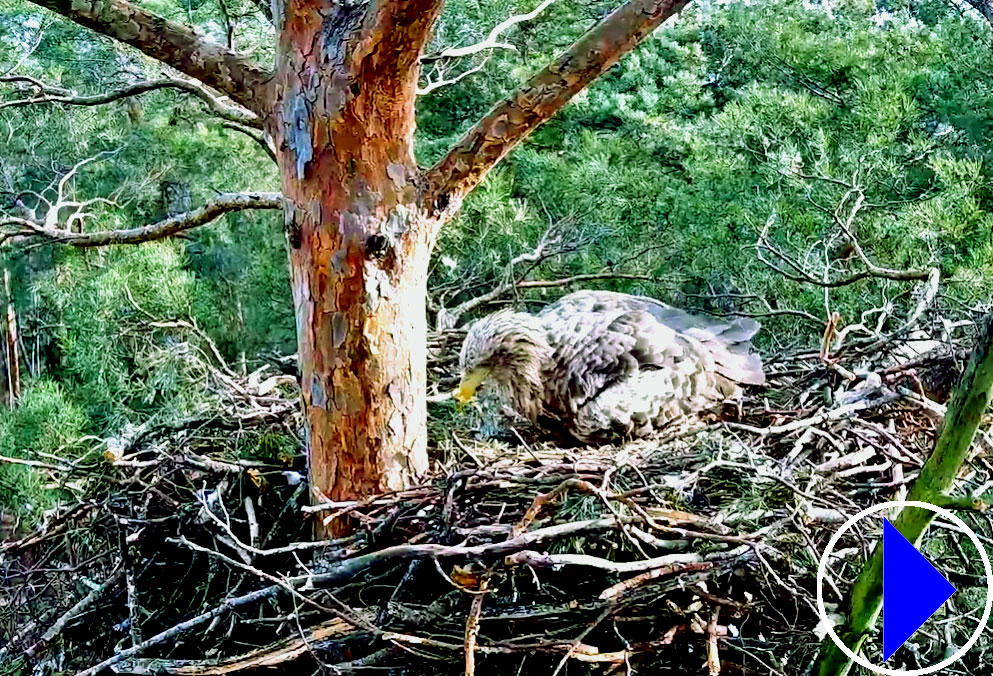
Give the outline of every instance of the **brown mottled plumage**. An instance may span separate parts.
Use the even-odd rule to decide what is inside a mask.
[[[583,443],[650,436],[679,416],[697,413],[739,392],[739,384],[765,384],[760,358],[751,352],[750,340],[760,328],[753,319],[722,320],[693,315],[650,298],[611,292],[582,291],[567,295],[535,315],[504,310],[472,324],[461,350],[462,383],[455,396],[460,401],[468,401],[483,382],[492,383],[531,422],[551,432],[565,431]]]

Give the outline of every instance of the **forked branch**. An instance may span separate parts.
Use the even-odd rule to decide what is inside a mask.
[[[209,223],[224,214],[251,209],[280,209],[284,205],[280,193],[254,193],[222,194],[214,201],[200,208],[176,215],[155,223],[137,228],[88,232],[78,232],[63,224],[52,224],[48,218],[44,220],[20,217],[0,217],[0,244],[7,240],[23,241],[33,239],[46,240],[83,248],[117,244],[133,244],[162,239]],[[75,204],[69,218],[74,222],[81,222],[86,214],[80,210],[91,204],[93,200]],[[60,213],[65,204],[54,204],[48,213]]]
[[[512,15],[494,27],[489,33],[485,39],[477,43],[463,47],[445,49],[441,53],[424,58],[423,61],[428,62],[441,59],[452,59],[472,55],[484,51],[496,49],[515,49],[513,45],[497,40],[501,35],[517,24],[533,20],[543,12],[551,4],[556,0],[543,0],[533,11],[524,14]]]
[[[760,232],[755,245],[757,257],[762,263],[787,279],[822,288],[824,295],[826,325],[821,347],[821,358],[831,362],[830,353],[839,351],[849,334],[859,333],[868,335],[871,345],[865,349],[875,350],[904,334],[915,326],[937,295],[940,273],[939,268],[897,269],[883,266],[874,262],[866,252],[855,231],[855,222],[865,211],[880,207],[865,202],[865,189],[858,184],[858,174],[849,181],[823,175],[798,175],[801,179],[829,183],[845,190],[834,207],[823,205],[808,196],[808,201],[830,218],[836,229],[825,242],[815,245],[803,259],[789,254],[771,241],[769,231],[775,220],[775,214],[770,215]],[[882,307],[862,313],[861,321],[839,328],[840,316],[831,310],[829,290],[850,285],[866,279],[877,279],[901,282],[923,282],[918,287],[918,301],[899,327],[887,336],[882,330],[892,316],[892,304],[887,300]],[[823,250],[823,263],[813,265],[809,262],[819,245]],[[839,275],[839,264],[847,266],[851,262],[854,268]],[[874,323],[867,319],[872,313],[879,316]]]
[[[489,60],[489,54],[476,65],[451,76],[447,74],[451,61],[463,57],[500,49],[517,50],[512,44],[497,40],[501,35],[517,24],[533,20],[556,0],[543,0],[532,12],[510,16],[495,26],[482,41],[467,46],[448,48],[435,55],[426,56],[421,59],[422,64],[432,63],[434,70],[426,85],[417,89],[417,95],[425,95],[442,87],[458,83],[463,79],[483,70]]]
[[[839,277],[831,275],[831,261],[827,263],[821,274],[815,274],[802,262],[783,251],[769,240],[769,231],[775,219],[773,214],[765,223],[756,242],[756,250],[759,260],[788,279],[827,288],[846,286],[870,277],[900,281],[926,281],[933,272],[929,269],[897,269],[881,266],[873,262],[866,253],[853,229],[854,222],[866,207],[864,191],[854,186],[846,192],[835,209],[827,210],[843,236],[851,254],[861,263],[863,269]],[[771,256],[775,260],[770,260],[767,255]]]
[[[463,79],[483,70],[488,62],[489,57],[485,57],[480,63],[473,67],[463,71],[457,75],[453,76],[448,76],[442,68],[436,68],[435,79],[430,80],[424,87],[418,86],[416,93],[420,96],[426,95],[442,87],[451,85],[457,83]]]
[[[193,28],[169,21],[124,0],[31,0],[36,4],[59,14],[81,25],[134,47],[150,57],[162,62],[226,94],[239,104],[256,113],[263,114],[265,105],[265,88],[271,77],[271,72],[256,65],[252,60],[208,39]]]
[[[499,103],[456,144],[436,165],[426,172],[421,204],[436,217],[437,227],[457,210],[464,196],[482,180],[491,168],[534,130],[564,107],[569,100],[617,62],[664,21],[676,13],[686,4],[686,0],[628,0],[505,100]]]

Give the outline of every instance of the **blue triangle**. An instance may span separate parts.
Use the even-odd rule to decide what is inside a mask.
[[[883,661],[888,660],[957,590],[888,520],[884,520],[883,535]]]

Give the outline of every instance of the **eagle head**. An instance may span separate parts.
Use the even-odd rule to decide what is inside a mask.
[[[501,311],[477,321],[470,327],[460,353],[461,384],[454,394],[456,401],[464,403],[470,400],[484,381],[491,383],[513,400],[518,411],[533,419],[541,408],[541,394],[544,389],[542,378],[543,367],[552,354],[542,322],[528,313]]]

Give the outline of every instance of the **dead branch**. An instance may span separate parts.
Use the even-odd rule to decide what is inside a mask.
[[[534,289],[557,288],[583,282],[612,279],[634,280],[647,281],[653,281],[655,278],[650,275],[623,273],[608,271],[593,273],[579,274],[568,277],[552,280],[529,280],[520,282],[515,286],[519,289]]]
[[[327,572],[289,579],[292,583],[311,585],[326,585],[346,580],[371,566],[388,561],[422,558],[478,558],[499,556],[519,551],[543,541],[585,533],[593,533],[619,527],[618,519],[612,517],[579,521],[555,525],[527,532],[504,541],[475,546],[426,544],[399,545],[331,564]]]
[[[482,612],[482,608],[489,582],[487,578],[483,578],[477,594],[473,599],[465,629],[465,676],[475,676],[475,655],[479,630],[479,622]]]
[[[221,127],[246,135],[260,146],[266,154],[273,162],[277,162],[277,158],[274,146],[271,140],[264,132],[249,126],[247,126],[234,122],[226,121],[221,123]]]
[[[138,644],[121,651],[92,667],[78,672],[75,676],[95,676],[102,671],[137,655],[151,647],[171,640],[213,619],[227,614],[238,608],[274,596],[281,588],[277,586],[271,586],[242,595],[238,597],[227,599],[224,603],[155,635]]]
[[[563,566],[579,566],[596,568],[614,573],[638,573],[663,568],[675,571],[684,565],[705,563],[705,557],[692,553],[671,554],[651,559],[628,562],[618,562],[590,555],[576,554],[542,554],[534,551],[526,550],[505,557],[505,564],[509,566],[518,565],[526,565],[536,568],[557,568]],[[743,549],[736,553],[743,553]]]
[[[836,288],[850,285],[874,276],[888,277],[884,274],[874,274],[872,270],[866,269],[839,277],[831,278],[826,275],[819,277],[809,272],[804,265],[772,243],[769,237],[769,230],[774,220],[774,215],[770,215],[759,235],[755,245],[758,258],[765,265],[787,279],[794,281],[827,288]],[[899,278],[905,279],[909,271],[899,271]],[[782,264],[770,260],[764,255],[769,253]],[[921,276],[912,276],[911,279],[927,279],[927,272]],[[879,267],[880,271],[886,270]]]
[[[39,193],[22,193],[15,202],[16,216],[0,216],[0,245],[6,240],[16,236],[16,232],[3,232],[4,227],[16,226],[29,233],[38,228],[53,229],[61,227],[71,232],[75,228],[81,228],[87,218],[92,218],[94,214],[87,210],[98,204],[115,205],[112,199],[100,198],[79,201],[71,198],[71,182],[82,168],[89,164],[100,161],[114,154],[118,151],[104,151],[79,161],[64,174],[54,179],[45,190]],[[38,201],[33,209],[28,207],[23,201],[23,197],[30,194]],[[46,207],[44,214],[40,216],[36,213],[42,206]]]
[[[868,336],[847,342],[862,350],[846,350],[846,359],[856,358],[878,350],[897,338],[905,335],[917,325],[937,296],[940,273],[937,267],[902,270],[879,265],[866,252],[855,231],[856,220],[865,212],[885,205],[868,204],[857,172],[849,182],[826,175],[792,174],[792,178],[820,181],[845,190],[834,207],[828,207],[808,196],[808,202],[828,216],[836,229],[827,241],[814,246],[804,259],[789,255],[770,240],[769,231],[776,218],[775,213],[771,214],[760,231],[755,246],[757,257],[765,265],[787,279],[822,288],[826,316],[820,352],[820,361],[849,380],[854,380],[856,375],[840,364],[841,359],[832,354],[840,354],[850,335]],[[893,303],[886,299],[882,306],[862,313],[861,320],[842,326],[840,315],[831,309],[830,289],[851,285],[867,279],[891,280],[897,282],[923,282],[917,288],[918,301],[899,326],[888,334],[883,332],[893,313]],[[818,267],[807,263],[819,245],[823,250],[823,263]],[[837,269],[839,260],[845,264],[854,263],[855,270],[839,275]],[[837,248],[831,245],[838,239],[841,243]],[[875,321],[868,320],[871,315],[878,315]],[[915,199],[927,199],[926,194]]]
[[[454,48],[448,48],[436,55],[423,58],[422,61],[428,62],[440,59],[450,59],[462,57],[488,50],[499,49],[516,50],[514,46],[505,42],[498,42],[498,38],[509,29],[518,24],[533,20],[541,14],[549,6],[556,0],[543,0],[536,8],[530,12],[518,15],[513,15],[498,24],[492,29],[484,40],[469,46]]]
[[[442,87],[451,85],[457,83],[465,78],[482,71],[488,62],[489,57],[485,57],[480,63],[473,67],[463,71],[457,75],[449,77],[444,73],[443,69],[437,66],[435,68],[436,79],[430,80],[424,87],[418,86],[416,91],[417,95],[422,96],[426,95]]]
[[[533,11],[523,14],[510,16],[492,29],[483,41],[463,47],[445,49],[438,54],[422,57],[421,64],[432,64],[434,75],[424,87],[418,87],[417,95],[425,95],[442,87],[457,83],[463,79],[481,71],[489,61],[489,55],[482,59],[480,63],[454,76],[447,76],[447,62],[463,57],[477,54],[481,52],[502,49],[516,51],[516,47],[510,43],[497,41],[499,37],[515,25],[535,19],[556,0],[543,0]]]
[[[130,659],[114,665],[113,669],[115,673],[149,676],[156,674],[170,674],[176,676],[219,676],[251,669],[275,667],[292,661],[305,654],[321,648],[328,643],[356,629],[353,625],[338,617],[306,629],[300,636],[292,637],[234,657],[204,660],[170,660],[158,658],[146,659]]]
[[[899,270],[878,265],[869,258],[854,231],[854,223],[864,210],[873,206],[866,204],[864,189],[856,184],[857,176],[849,183],[830,177],[799,174],[799,178],[816,179],[844,186],[847,190],[833,209],[823,206],[812,200],[811,204],[828,215],[843,235],[853,254],[862,265],[863,269],[841,277],[832,277],[831,261],[827,262],[823,270],[816,274],[808,270],[806,265],[783,251],[769,240],[769,231],[775,220],[775,214],[771,214],[760,232],[755,246],[759,260],[769,267],[788,279],[826,288],[846,286],[871,277],[899,281],[925,281],[933,274],[933,269],[909,270]],[[765,257],[766,253],[771,254],[779,264]]]
[[[676,565],[662,566],[650,569],[633,577],[618,583],[606,589],[598,597],[603,600],[610,600],[629,592],[648,582],[677,573],[706,571],[712,568],[714,564],[710,562],[699,561]]]
[[[0,83],[19,83],[27,85],[34,92],[27,98],[0,102],[0,109],[42,104],[58,104],[80,106],[97,106],[163,89],[175,89],[192,95],[204,102],[212,113],[225,120],[256,129],[261,129],[261,122],[257,114],[242,107],[227,102],[222,98],[212,93],[204,86],[198,82],[175,78],[167,78],[137,83],[99,94],[89,95],[81,95],[70,90],[45,84],[34,78],[20,75],[0,76]]]
[[[176,215],[153,224],[129,229],[88,232],[74,232],[72,226],[94,215],[85,209],[95,203],[106,201],[101,199],[78,201],[62,199],[51,204],[44,221],[15,217],[0,217],[0,244],[7,240],[20,241],[38,239],[83,248],[119,244],[133,244],[162,239],[208,224],[224,214],[251,209],[281,209],[284,203],[279,193],[255,193],[221,194],[213,202],[192,211]],[[66,209],[71,210],[63,224],[56,224],[61,212]]]
[[[533,248],[512,258],[508,264],[503,279],[488,291],[448,308],[436,306],[436,327],[439,332],[445,332],[457,326],[464,315],[476,309],[496,302],[521,290],[559,288],[590,281],[625,279],[629,280],[652,281],[651,276],[619,272],[611,268],[592,273],[580,274],[552,280],[533,280],[528,278],[542,263],[554,257],[572,253],[590,244],[590,238],[581,235],[577,236],[568,231],[574,220],[570,217],[550,224]],[[445,294],[440,294],[443,302]]]
[[[900,270],[877,265],[867,256],[853,230],[853,224],[865,205],[865,193],[860,187],[853,187],[844,195],[835,209],[831,212],[834,222],[846,236],[856,255],[871,276],[898,281],[927,280],[933,272],[929,269],[919,270]],[[846,215],[842,213],[851,199],[851,204]]]
[[[89,593],[65,613],[44,633],[39,641],[28,649],[25,654],[30,657],[38,655],[52,640],[56,638],[71,621],[89,608],[109,590],[116,586],[124,575],[124,566],[118,566],[117,570],[105,581],[92,589]]]

